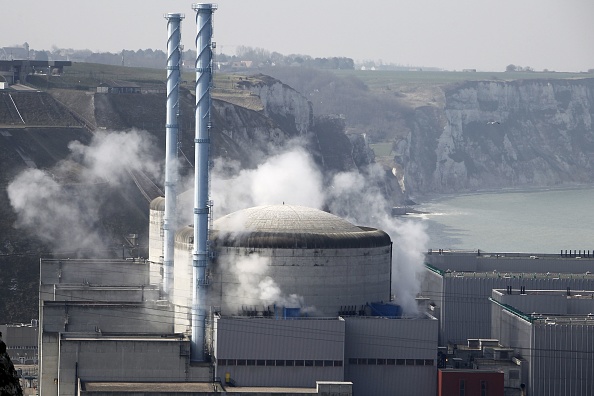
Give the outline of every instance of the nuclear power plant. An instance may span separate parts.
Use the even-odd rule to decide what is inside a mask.
[[[166,14],[168,37],[165,195],[150,203],[149,260],[54,260],[41,259],[40,274],[40,395],[102,395],[138,392],[149,394],[212,394],[216,393],[360,395],[389,395],[397,388],[402,395],[434,394],[436,387],[436,358],[439,321],[427,313],[412,317],[403,316],[400,307],[392,303],[392,239],[382,230],[355,225],[325,211],[281,203],[242,209],[214,221],[209,196],[210,117],[212,77],[212,16],[217,7],[211,4],[193,4],[196,15],[196,108],[193,225],[180,227],[175,161],[180,74],[180,27],[184,14]]]
[[[402,249],[384,230],[359,225],[318,209],[279,202],[244,208],[214,219],[210,197],[211,92],[213,77],[213,17],[215,4],[193,4],[196,25],[195,148],[193,190],[180,192],[177,156],[181,54],[181,26],[185,14],[167,13],[167,92],[165,130],[166,137],[164,195],[150,202],[148,258],[96,259],[41,259],[39,291],[39,396],[182,395],[234,394],[239,395],[421,395],[482,394],[497,395],[555,394],[591,395],[594,360],[591,350],[594,333],[594,278],[590,251],[546,255],[428,250],[417,296],[418,314],[406,316],[394,301],[398,265],[392,251]],[[190,211],[179,205],[181,193],[194,194]]]

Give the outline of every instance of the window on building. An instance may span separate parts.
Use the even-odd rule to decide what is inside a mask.
[[[407,366],[411,366],[415,364],[415,360],[413,359],[406,359],[406,364]]]
[[[255,360],[253,359],[248,359],[246,363],[247,363],[248,366],[254,366],[255,364]]]
[[[465,396],[465,380],[461,379],[459,383],[459,396]]]
[[[264,360],[257,360],[256,362],[257,366],[265,366],[266,361]]]
[[[305,366],[307,367],[311,367],[315,364],[313,362],[315,361],[311,360],[305,360]]]
[[[343,361],[339,360],[335,360],[337,361],[334,361],[334,367],[342,367],[343,365]]]
[[[327,367],[333,367],[334,365],[334,361],[332,360],[324,360],[324,366]]]
[[[387,359],[387,365],[395,365],[396,363],[396,359]]]
[[[227,365],[227,360],[225,359],[218,359],[217,362],[218,365]]]
[[[295,366],[302,366],[300,367],[304,366],[305,361],[303,360],[295,360]]]
[[[266,366],[275,366],[275,360],[266,360]]]
[[[237,359],[237,365],[240,366],[245,366],[246,364],[246,360],[244,359]]]
[[[284,366],[285,364],[285,360],[276,360],[276,366]]]
[[[295,366],[295,361],[293,360],[285,360],[285,366]]]
[[[425,359],[424,362],[425,365],[428,366],[433,366],[434,364],[434,360],[432,359]]]
[[[322,360],[315,360],[315,366],[318,367],[323,367],[324,363],[324,361]]]
[[[366,365],[367,363],[367,359],[363,358],[359,358],[358,360],[358,364],[361,365]]]
[[[415,359],[415,365],[421,366],[424,365],[424,359]]]
[[[377,359],[377,364],[380,365],[385,365],[386,363],[386,359]]]
[[[405,365],[405,359],[396,359],[396,365]]]
[[[377,363],[377,359],[369,358],[368,361],[368,365],[376,365]]]
[[[349,358],[349,364],[354,365],[356,365],[358,363],[358,359],[356,358]]]

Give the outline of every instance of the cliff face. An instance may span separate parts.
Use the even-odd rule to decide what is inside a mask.
[[[594,183],[594,130],[592,124],[594,113],[594,79],[575,80],[533,80],[506,82],[469,82],[445,89],[445,104],[441,107],[419,107],[409,119],[409,136],[397,144],[397,162],[403,165],[405,185],[409,193],[455,192],[503,187],[537,187],[576,183]]]
[[[239,86],[248,90],[260,98],[264,109],[264,114],[272,119],[283,129],[291,132],[297,135],[304,135],[311,130],[313,123],[313,112],[311,104],[305,97],[290,87],[280,81],[268,76],[262,75],[257,75],[258,82],[256,83],[246,80]]]

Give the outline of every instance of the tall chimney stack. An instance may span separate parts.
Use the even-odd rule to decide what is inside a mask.
[[[205,350],[206,288],[208,284],[206,276],[209,257],[208,234],[209,205],[208,201],[209,195],[208,187],[209,181],[210,115],[211,98],[210,91],[212,84],[212,49],[211,45],[212,31],[212,15],[217,7],[212,4],[198,3],[191,6],[196,12],[196,21],[197,29],[196,46],[197,56],[195,65],[196,73],[196,104],[195,115],[196,119],[195,132],[195,180],[194,203],[194,238],[193,261],[192,335],[191,344],[191,361],[205,361]]]
[[[178,177],[177,156],[178,130],[179,102],[179,86],[181,79],[180,69],[181,59],[181,21],[184,17],[184,14],[170,13],[166,15],[168,30],[167,53],[167,92],[166,115],[166,148],[165,171],[165,204],[163,230],[164,230],[163,291],[165,297],[170,298],[173,286],[173,273],[174,241],[177,218],[177,181]]]

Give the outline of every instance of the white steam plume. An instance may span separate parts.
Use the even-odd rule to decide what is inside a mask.
[[[265,306],[270,306],[275,305],[290,308],[302,308],[306,312],[311,312],[315,310],[313,307],[306,307],[303,297],[299,296],[295,294],[285,295],[277,284],[268,274],[270,259],[254,253],[247,256],[235,257],[225,257],[220,263],[220,269],[224,277],[231,277],[224,283],[225,291],[225,300],[222,301],[223,309],[227,312],[232,312],[238,309],[237,305],[240,301],[242,305],[249,306],[256,306],[262,304]]]
[[[97,132],[88,146],[76,141],[69,143],[71,155],[48,171],[29,169],[20,173],[7,187],[10,202],[17,215],[15,226],[24,228],[49,245],[56,252],[67,252],[75,256],[105,253],[108,238],[99,221],[101,207],[107,198],[106,187],[119,188],[130,170],[145,172],[155,176],[160,168],[151,160],[150,153],[154,151],[150,136],[144,132],[133,130],[129,132]]]
[[[215,159],[211,177],[211,195],[214,205],[215,218],[221,217],[232,212],[250,207],[271,204],[285,204],[300,205],[317,208],[323,207],[324,195],[322,187],[322,176],[308,153],[301,147],[293,145],[291,149],[270,157],[256,168],[240,170],[238,164],[228,160]],[[193,196],[186,192],[180,198],[180,213],[192,214]],[[184,183],[189,189],[193,189],[193,179]],[[188,217],[182,220],[187,224],[191,224],[192,218]]]
[[[159,162],[154,160],[153,155],[155,151],[153,139],[147,132],[134,129],[126,132],[101,132],[95,133],[90,145],[86,146],[78,141],[74,141],[69,144],[73,159],[85,165],[83,175],[86,180],[97,178],[120,184],[125,178],[128,171],[142,171],[154,178],[158,178],[161,174]]]
[[[396,302],[401,305],[405,314],[413,315],[418,313],[415,297],[420,290],[420,278],[424,270],[423,255],[429,243],[424,224],[413,221],[405,221],[391,216],[391,206],[382,193],[381,189],[385,182],[385,174],[380,165],[371,165],[365,174],[355,171],[339,173],[333,177],[327,187],[323,186],[322,176],[309,155],[303,148],[293,146],[291,150],[272,157],[255,169],[238,171],[235,177],[225,178],[215,171],[225,168],[227,171],[234,167],[228,162],[217,162],[212,184],[212,191],[217,217],[244,208],[266,204],[297,204],[321,209],[325,205],[334,214],[347,219],[356,225],[367,226],[381,229],[389,234],[393,242],[392,289],[396,296]],[[237,231],[242,230],[239,223]]]
[[[419,222],[401,220],[391,216],[391,206],[386,200],[380,189],[384,182],[385,173],[380,165],[375,164],[369,167],[365,175],[355,171],[336,174],[332,180],[331,186],[327,191],[327,203],[331,212],[347,219],[356,225],[367,226],[381,229],[389,234],[393,243],[392,274],[392,290],[395,294],[397,303],[401,305],[405,314],[413,315],[418,314],[418,310],[415,298],[420,290],[420,283],[424,268],[424,252],[427,248],[428,240],[425,225]]]

